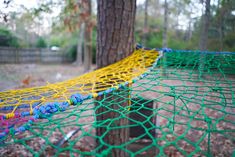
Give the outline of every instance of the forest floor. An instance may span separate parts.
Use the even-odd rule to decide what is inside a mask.
[[[45,85],[48,83],[52,83],[64,81],[80,75],[84,73],[83,68],[84,67],[72,64],[45,64],[47,65],[39,64],[1,64],[0,67],[0,91],[3,91],[11,89],[17,89],[30,87],[41,86]],[[92,65],[92,69],[96,68]]]

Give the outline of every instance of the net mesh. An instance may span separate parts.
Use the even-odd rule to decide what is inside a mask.
[[[164,53],[153,50],[138,49],[130,56],[119,62],[104,68],[64,82],[35,88],[8,91],[0,93],[0,156],[108,156],[113,156],[112,152],[118,150],[128,156],[233,156],[235,146],[235,70],[235,53],[217,53],[171,50]],[[107,142],[107,138],[122,139],[123,134],[109,135],[118,130],[126,130],[129,135],[128,140],[121,143],[117,141]],[[103,128],[103,134],[97,135],[97,128]],[[106,115],[116,115],[111,118]]]

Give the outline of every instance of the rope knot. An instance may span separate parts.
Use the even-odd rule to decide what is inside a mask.
[[[78,93],[77,94],[73,94],[70,98],[71,101],[73,105],[77,105],[78,103],[82,103],[84,99],[82,95]]]
[[[162,51],[165,52],[172,52],[172,49],[168,48],[162,48]]]
[[[212,122],[211,118],[207,117],[204,118],[205,122],[207,122],[209,124],[213,123]]]

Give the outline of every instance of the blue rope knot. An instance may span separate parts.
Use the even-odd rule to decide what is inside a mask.
[[[138,50],[144,47],[142,45],[137,43],[136,46],[136,50]]]
[[[48,113],[53,113],[58,111],[57,104],[57,102],[53,103],[49,103],[45,106],[47,114]]]
[[[30,116],[30,112],[26,111],[23,111],[21,114],[22,117]]]
[[[69,107],[69,103],[67,102],[62,102],[60,105],[60,111],[64,111]]]
[[[105,91],[106,95],[107,94],[112,92],[113,90],[114,89],[110,88],[106,90]]]
[[[85,98],[80,94],[78,92],[77,94],[73,94],[70,98],[71,101],[73,105],[77,105],[78,103],[82,103]]]
[[[39,119],[39,114],[36,113],[33,117],[33,119]]]
[[[18,128],[19,133],[20,132],[23,132],[27,129],[23,126],[22,126]]]
[[[162,48],[162,51],[165,52],[172,52],[172,49],[168,48]]]
[[[41,106],[40,105],[39,110],[41,113],[46,113],[46,109],[45,106]]]

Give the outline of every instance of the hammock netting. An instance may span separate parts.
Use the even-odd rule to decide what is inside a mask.
[[[40,87],[0,92],[0,156],[114,156],[114,152],[120,152],[126,156],[235,156],[235,53],[226,53],[191,51],[145,49],[139,47],[132,55],[114,64],[67,81]],[[127,136],[126,141],[122,142],[123,136]],[[98,134],[98,130],[103,130],[102,134]]]

